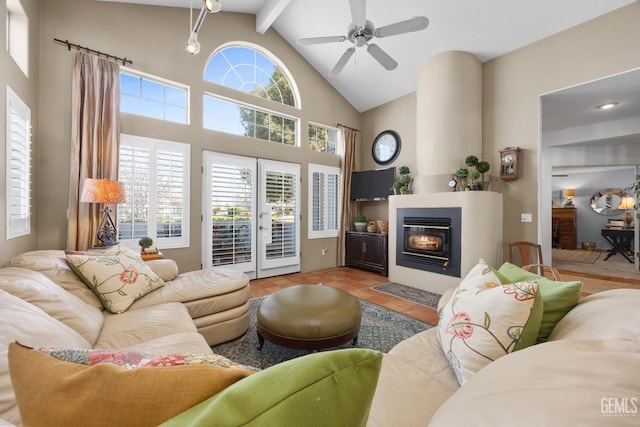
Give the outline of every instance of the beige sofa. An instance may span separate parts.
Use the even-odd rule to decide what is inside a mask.
[[[239,336],[246,332],[249,324],[249,282],[247,276],[235,271],[214,269],[178,274],[174,263],[165,260],[150,262],[150,267],[166,281],[164,286],[140,298],[125,313],[113,314],[104,311],[99,299],[69,268],[63,251],[50,250],[29,252],[16,257],[6,266],[0,269],[0,425],[7,423],[19,424],[20,420],[9,375],[7,353],[9,343],[17,341],[27,346],[36,347],[126,349],[157,356],[174,353],[212,353],[210,346]]]
[[[557,324],[546,343],[538,344],[502,357],[483,368],[461,387],[442,349],[435,326],[402,342],[385,355],[367,426],[460,426],[464,425],[491,426],[599,426],[640,426],[640,290],[618,289],[594,294],[584,298]],[[440,309],[447,299],[445,294],[440,303]]]

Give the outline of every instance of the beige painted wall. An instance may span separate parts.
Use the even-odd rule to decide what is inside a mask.
[[[414,92],[363,113],[361,117],[361,137],[360,144],[361,148],[360,155],[359,170],[363,170],[389,167],[394,166],[396,170],[405,165],[409,166],[415,178],[416,164],[416,131],[417,127],[416,120],[416,93]],[[398,132],[401,138],[401,151],[393,163],[383,166],[377,164],[372,158],[372,145],[375,138],[380,132],[390,129]],[[376,201],[374,202],[358,202],[359,211],[372,220],[381,219],[389,220],[388,201]]]
[[[613,74],[640,67],[640,50],[638,44],[640,37],[640,1],[486,63],[483,67],[484,80],[483,133],[483,157],[494,165],[499,161],[498,149],[509,146],[518,146],[522,148],[521,157],[523,164],[519,180],[501,185],[504,198],[504,226],[503,233],[505,242],[521,240],[542,241],[538,226],[542,215],[550,216],[549,209],[540,210],[539,196],[551,200],[546,194],[538,196],[539,168],[539,95]],[[523,211],[533,213],[533,223],[520,223],[520,215]]]
[[[25,75],[5,48],[6,44],[6,1],[0,3],[0,55],[0,134],[3,142],[0,151],[0,197],[2,201],[0,207],[0,248],[0,265],[7,261],[16,254],[36,248],[36,221],[38,213],[35,207],[38,193],[38,180],[41,175],[36,165],[39,158],[38,152],[39,144],[38,138],[39,134],[37,126],[38,120],[38,78],[39,0],[21,0],[22,5],[29,20],[29,76]],[[6,126],[5,122],[6,112],[6,90],[7,84],[27,105],[31,109],[32,131],[32,153],[33,163],[32,174],[33,180],[32,197],[34,209],[31,224],[32,233],[28,236],[6,240],[6,165],[6,155],[5,144]]]
[[[66,48],[51,41],[55,37],[133,60],[132,69],[154,75],[191,86],[191,125],[180,125],[124,114],[122,118],[122,132],[137,135],[189,143],[191,149],[191,195],[191,221],[190,248],[162,251],[178,262],[182,271],[201,268],[201,234],[200,223],[202,178],[198,171],[202,165],[202,150],[208,150],[299,163],[302,171],[302,215],[301,228],[302,272],[336,266],[337,239],[307,239],[307,164],[312,163],[339,166],[339,156],[309,151],[303,138],[304,147],[291,147],[202,129],[202,95],[204,91],[215,91],[223,95],[231,95],[230,91],[204,82],[202,77],[210,52],[224,43],[239,41],[257,44],[269,50],[287,67],[297,84],[302,101],[302,109],[291,109],[287,112],[300,118],[301,134],[304,139],[309,121],[333,126],[340,123],[356,128],[360,127],[360,114],[343,98],[272,29],[263,36],[255,32],[255,19],[253,15],[221,13],[207,16],[198,37],[202,46],[200,55],[190,56],[183,50],[188,37],[189,17],[187,9],[77,0],[42,0],[41,51],[40,132],[44,135],[40,152],[41,190],[38,205],[39,248],[64,248],[66,243],[66,219],[69,159],[70,121],[70,82],[72,55]],[[245,94],[243,99],[268,109],[271,103]],[[325,245],[329,248],[326,257],[320,254]]]

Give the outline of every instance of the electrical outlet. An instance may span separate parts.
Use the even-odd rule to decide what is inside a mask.
[[[521,213],[521,222],[524,223],[531,223],[532,221],[532,214],[530,213]]]

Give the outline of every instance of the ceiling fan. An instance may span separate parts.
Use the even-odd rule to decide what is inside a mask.
[[[429,21],[426,17],[420,16],[381,27],[376,29],[373,23],[366,19],[366,0],[349,0],[352,22],[348,28],[347,35],[303,38],[297,42],[302,45],[310,45],[350,41],[354,46],[348,48],[328,75],[334,77],[340,73],[354,53],[357,47],[367,46],[367,52],[387,70],[394,70],[398,65],[396,61],[377,45],[369,42],[374,38],[380,38],[422,30],[427,28]]]

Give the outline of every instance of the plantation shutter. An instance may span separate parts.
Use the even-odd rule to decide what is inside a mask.
[[[128,135],[121,135],[119,154],[119,170],[118,179],[125,184],[126,202],[118,205],[118,235],[121,240],[138,240],[145,235],[154,239],[154,245],[165,248],[188,246],[188,222],[189,184],[190,174],[189,169],[190,149],[188,144],[158,140]]]
[[[31,182],[31,131],[30,110],[24,102],[7,86],[6,101],[6,213],[6,238],[9,239],[30,234],[31,206],[30,202]]]
[[[309,238],[336,237],[338,232],[340,221],[340,173],[338,168],[312,164],[309,164],[309,171],[310,175],[309,202],[310,219],[309,228]]]
[[[255,173],[256,169],[255,160],[216,154],[207,169],[210,174],[210,188],[208,196],[211,201],[211,262],[213,266],[230,265],[245,265],[248,270],[255,270],[255,253],[253,232],[255,189]]]
[[[266,195],[266,200],[271,206],[272,228],[271,239],[271,243],[266,245],[266,259],[271,260],[296,256],[298,239],[297,232],[297,214],[299,210],[298,204],[298,175],[294,173],[269,170],[266,173],[266,181],[265,185]]]

